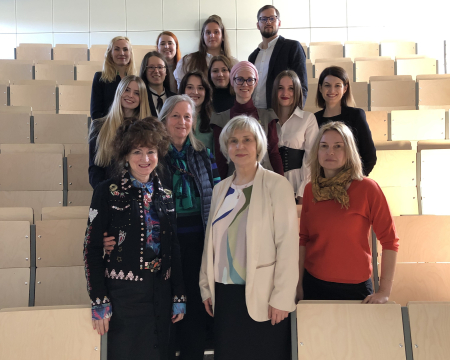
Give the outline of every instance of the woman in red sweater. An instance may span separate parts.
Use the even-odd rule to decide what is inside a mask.
[[[385,303],[389,298],[392,286],[398,248],[398,239],[390,210],[381,189],[376,182],[363,176],[360,157],[351,131],[343,122],[331,122],[322,126],[311,151],[310,161],[311,171],[311,182],[305,187],[300,224],[300,279],[297,293],[299,299],[312,300],[361,300],[365,303]],[[374,294],[371,277],[372,273],[372,258],[369,242],[369,233],[372,226],[382,246],[381,274],[379,291]]]

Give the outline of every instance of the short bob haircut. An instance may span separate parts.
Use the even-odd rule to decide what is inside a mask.
[[[174,33],[173,33],[169,31],[162,31],[158,36],[156,42],[156,44],[157,48],[159,45],[159,41],[162,35],[164,35],[169,36],[173,38],[176,46],[176,51],[175,55],[173,59],[173,62],[174,70],[178,62],[181,58],[181,53],[178,40]]]
[[[257,161],[260,162],[262,161],[267,151],[267,138],[265,132],[261,126],[255,118],[244,115],[238,115],[230,120],[225,126],[222,131],[219,138],[220,150],[225,157],[230,163],[230,157],[228,151],[228,144],[229,140],[233,135],[235,130],[245,130],[249,131],[254,135],[256,143]]]
[[[216,87],[213,82],[211,77],[212,67],[214,63],[219,61],[223,62],[225,66],[228,70],[230,73],[233,66],[229,58],[223,55],[218,55],[213,57],[212,56],[208,70],[208,80],[211,87],[215,91]],[[235,95],[234,89],[231,85],[231,79],[230,77],[229,82],[227,87],[230,92],[231,95]]]
[[[127,157],[135,148],[140,147],[156,148],[158,155],[158,168],[160,168],[160,160],[162,160],[167,153],[170,145],[170,137],[165,127],[156,117],[151,116],[144,119],[135,121],[127,121],[118,128],[114,142],[116,165],[116,174],[118,175],[125,169],[126,159]]]
[[[188,135],[192,146],[196,151],[202,151],[205,147],[202,142],[197,139],[193,133],[196,126],[195,105],[194,101],[187,95],[175,95],[166,99],[162,108],[159,114],[159,119],[165,126],[167,119],[173,111],[176,105],[181,102],[186,102],[190,105],[192,113],[191,115],[193,120],[191,130]]]
[[[186,88],[191,77],[195,77],[199,79],[205,91],[205,95],[203,103],[202,103],[198,114],[201,122],[199,128],[199,133],[208,133],[212,131],[210,125],[212,96],[212,90],[210,86],[203,73],[199,71],[193,71],[185,74],[183,78],[180,83],[179,90],[179,94],[181,95],[186,93]]]
[[[291,70],[284,70],[278,74],[274,81],[272,93],[272,108],[276,114],[280,114],[280,111],[278,95],[278,89],[280,82],[284,77],[288,77],[292,80],[293,86],[294,99],[289,111],[289,117],[293,114],[297,106],[298,107],[303,110],[303,96],[301,84],[300,80],[295,72]]]
[[[147,68],[148,60],[152,57],[156,57],[163,61],[165,68],[165,74],[166,72],[165,78],[163,82],[163,85],[164,89],[170,89],[170,80],[168,64],[162,54],[156,51],[151,51],[146,54],[143,59],[141,63],[140,70],[140,76],[144,82],[146,86],[146,87],[150,87],[149,82],[147,76]]]
[[[336,66],[332,66],[324,69],[321,74],[318,81],[318,86],[316,96],[316,103],[319,108],[325,109],[326,103],[321,93],[321,88],[323,84],[324,80],[327,76],[333,76],[339,78],[343,82],[344,86],[347,86],[347,89],[343,96],[341,100],[341,106],[346,106],[350,107],[356,105],[352,94],[351,89],[350,83],[348,75],[344,69],[340,67]]]
[[[343,140],[346,157],[346,161],[344,167],[346,169],[352,169],[351,174],[351,179],[361,181],[363,178],[362,165],[360,156],[351,129],[342,122],[337,121],[327,123],[320,127],[318,135],[313,144],[308,160],[311,170],[311,179],[322,177],[324,177],[324,171],[318,160],[318,155],[321,139],[325,132],[330,131],[335,131],[339,133]]]

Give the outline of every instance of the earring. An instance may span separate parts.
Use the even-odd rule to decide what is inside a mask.
[[[126,161],[125,166],[125,168],[128,168],[129,164],[128,161]]]

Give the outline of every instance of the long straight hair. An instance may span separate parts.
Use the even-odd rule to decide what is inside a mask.
[[[187,85],[190,77],[193,76],[199,78],[205,90],[205,97],[203,102],[201,105],[199,113],[200,119],[200,125],[199,127],[200,133],[207,133],[212,131],[210,127],[210,121],[212,110],[211,111],[212,94],[212,90],[209,84],[204,76],[201,72],[197,71],[193,71],[186,74],[181,81],[179,90],[179,94],[185,94]]]
[[[130,60],[126,68],[126,75],[137,75],[137,73],[134,62],[134,56],[131,43],[128,37],[122,36],[118,36],[113,38],[109,44],[105,53],[102,74],[100,79],[107,83],[113,82],[116,78],[117,74],[117,70],[114,62],[112,56],[112,52],[115,42],[120,40],[124,40],[128,42],[130,55]]]
[[[219,61],[223,62],[226,67],[227,67],[230,73],[233,66],[229,58],[223,55],[217,55],[212,58],[208,69],[208,80],[213,92],[216,88],[212,80],[211,74],[214,63]],[[231,79],[230,77],[229,82],[227,87],[231,95],[235,95],[234,89],[231,85]]]
[[[146,54],[143,59],[141,63],[140,69],[140,73],[139,75],[143,81],[146,87],[150,85],[147,76],[147,72],[146,70],[148,61],[152,56],[157,57],[163,61],[165,67],[166,75],[163,84],[164,89],[170,89],[170,80],[169,73],[168,64],[163,55],[156,51],[151,51]]]
[[[183,61],[183,69],[184,73],[186,73],[197,70],[203,72],[206,76],[208,68],[206,60],[207,50],[207,45],[205,44],[204,37],[206,26],[210,23],[216,23],[221,30],[222,37],[222,41],[221,46],[222,54],[229,58],[231,57],[231,52],[229,44],[228,39],[227,33],[222,21],[221,17],[217,15],[211,15],[203,24],[200,36],[199,45],[199,49],[198,51],[184,56]]]
[[[281,79],[285,77],[289,77],[292,81],[293,85],[294,98],[289,110],[289,117],[295,112],[296,107],[303,108],[303,96],[301,84],[297,74],[291,70],[284,70],[278,74],[274,81],[272,93],[272,108],[279,117],[280,112],[280,108],[278,94],[278,89]]]
[[[165,101],[163,106],[159,114],[159,120],[166,126],[167,119],[171,114],[178,103],[182,102],[186,102],[190,105],[192,113],[191,115],[193,120],[192,127],[188,135],[191,144],[195,151],[200,151],[206,148],[205,147],[202,142],[198,140],[195,136],[193,132],[196,126],[195,105],[194,101],[187,95],[175,95],[170,97]]]
[[[114,100],[107,116],[106,116],[98,135],[96,145],[96,154],[94,162],[97,166],[106,167],[111,163],[113,151],[112,146],[118,127],[124,123],[124,114],[121,103],[121,99],[123,94],[131,82],[135,81],[138,85],[140,102],[139,106],[135,109],[132,117],[139,120],[151,116],[146,87],[142,79],[134,75],[130,75],[123,78],[119,84],[115,94]]]
[[[178,40],[174,33],[173,33],[169,31],[162,31],[158,36],[156,42],[156,46],[158,47],[160,37],[163,35],[166,35],[171,37],[174,39],[176,47],[176,52],[174,58],[173,57],[174,65],[173,63],[174,69],[175,69],[178,62],[181,58],[181,53]]]

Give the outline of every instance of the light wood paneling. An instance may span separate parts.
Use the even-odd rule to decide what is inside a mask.
[[[416,186],[416,152],[413,150],[382,150],[377,152],[377,163],[369,177],[376,181],[380,187],[403,186]]]
[[[311,42],[309,48],[311,62],[314,64],[317,59],[322,59],[343,58],[343,47],[342,43],[338,42]]]
[[[349,58],[344,58],[340,57],[342,58],[330,59],[316,59],[315,66],[315,78],[319,78],[323,70],[328,67],[333,66],[338,66],[342,68],[346,71],[351,82],[353,82],[354,78],[353,71],[353,61]]]
[[[0,335],[2,339],[2,345],[0,349],[0,358],[11,360],[22,360],[26,359],[41,360],[100,360],[100,335],[92,328],[91,311],[90,307],[47,307],[43,308],[35,307],[22,309],[12,309],[0,312]]]
[[[370,76],[393,76],[395,72],[394,61],[388,57],[376,57],[374,58],[355,58],[355,81],[359,82],[364,81],[369,82]]]
[[[46,207],[42,209],[42,221],[48,220],[83,219],[87,222],[88,217],[89,213],[89,206],[66,206],[62,207]]]
[[[77,81],[92,81],[96,72],[101,71],[102,71],[103,63],[102,61],[81,61],[76,64],[76,77]]]
[[[450,352],[450,343],[448,340],[450,332],[450,302],[433,302],[429,303],[409,302],[407,306],[408,308],[412,345],[414,360],[427,360],[431,359],[438,360],[443,360],[447,359]]]
[[[30,223],[27,221],[0,221],[0,268],[24,268],[30,266]]]
[[[30,272],[30,268],[12,268],[8,269],[0,269],[0,289],[3,289],[0,292],[0,309],[22,306],[28,306],[29,300],[29,292]],[[7,358],[1,356],[2,349],[4,348],[6,343],[4,337],[2,337],[2,346],[0,346],[0,359],[11,359],[11,357]],[[0,319],[0,327],[2,327],[2,322]]]
[[[36,62],[42,60],[51,60],[52,44],[43,44],[21,43],[16,48],[16,58],[19,60],[30,60]]]
[[[36,282],[35,305],[40,306],[67,305],[86,305],[91,303],[88,295],[85,275],[84,266],[67,266],[65,267],[42,267],[36,269]]]
[[[38,268],[45,267],[71,266],[84,265],[84,261],[82,251],[88,215],[85,219],[57,220],[36,221],[36,265]]]
[[[30,143],[30,115],[25,113],[1,113],[0,120],[0,144],[4,144],[8,143],[15,144],[23,144]]]
[[[391,113],[391,126],[392,140],[412,140],[416,141],[421,140],[430,140],[445,139],[445,109],[428,109],[426,110],[393,110]]]
[[[0,154],[0,167],[2,170],[0,173],[0,190],[33,190],[37,191],[41,190],[52,191],[63,190],[63,179],[62,156],[58,154],[21,153],[12,153],[10,154]],[[30,174],[33,174],[32,179],[30,178]]]
[[[105,58],[105,55],[107,48],[108,45],[91,45],[90,50],[89,48],[90,57],[90,61],[99,61],[103,63]]]
[[[91,96],[92,80],[90,81],[74,81],[70,83],[67,82],[63,84],[59,85],[59,113],[68,113],[72,112],[77,113],[84,113],[89,114],[90,110],[90,100]]]
[[[33,223],[33,209],[29,207],[0,207],[0,221],[28,221],[29,223]]]
[[[382,190],[387,200],[392,216],[409,215],[418,215],[419,213],[418,197],[417,192],[417,187],[413,186],[397,186],[393,187],[383,187]],[[402,252],[403,250],[403,241],[402,243]]]
[[[381,56],[390,56],[393,60],[397,57],[408,55],[412,55],[416,54],[416,43],[411,41],[380,41],[381,51]]]
[[[28,106],[32,107],[34,113],[39,112],[56,113],[56,81],[38,80],[32,80],[30,81],[23,81],[12,83],[10,86],[10,102],[11,106]]]
[[[417,75],[432,74],[436,74],[437,72],[436,59],[428,58],[423,58],[421,59],[415,58],[411,59],[396,59],[397,67],[397,75],[412,75],[414,81]]]
[[[62,157],[64,154],[64,146],[61,144],[0,144],[1,154],[25,153],[41,153],[60,154]]]
[[[89,190],[91,191],[68,191],[68,206],[90,206],[92,198],[93,190]]]
[[[87,61],[88,57],[87,55],[88,49],[86,44],[56,44],[53,50],[53,60],[63,60],[75,62],[82,61]]]
[[[39,61],[35,66],[35,80],[55,80],[58,84],[66,81],[70,81],[74,80],[74,63],[70,61],[56,60]]]
[[[10,81],[11,82],[23,80],[33,80],[33,61],[29,60],[12,60],[0,59],[0,82],[6,82]]]
[[[372,138],[374,142],[379,141],[388,141],[388,113],[385,111],[366,111],[366,118],[370,128],[372,134]]]
[[[86,143],[78,144],[64,144],[65,153],[65,157],[66,156],[70,154],[89,154],[89,145],[86,141]]]
[[[306,303],[300,302],[297,307],[298,358],[304,360],[356,359],[373,360],[406,360],[405,353],[402,320],[401,309],[400,305],[394,304],[373,305],[361,304],[322,304]]]
[[[68,191],[79,190],[88,191],[92,189],[91,185],[89,183],[88,169],[89,167],[89,156],[85,154],[68,154],[67,158]]]
[[[35,143],[46,144],[66,144],[71,143],[76,144],[83,143],[87,143],[88,131],[88,119],[86,115],[78,114],[57,114],[41,115],[43,114],[34,116],[34,129]]]
[[[371,76],[370,81],[371,110],[378,111],[405,110],[412,110],[416,109],[415,94],[415,81],[409,80],[398,79],[399,81],[382,80],[382,76],[377,79]]]
[[[375,57],[379,56],[379,44],[374,42],[353,41],[349,41],[344,44],[345,57],[351,58],[353,62],[357,57]]]
[[[432,106],[435,107],[439,107],[447,109],[450,108],[450,74],[444,75],[417,75],[418,89],[418,101],[419,109]]]
[[[368,110],[368,83],[366,82],[354,82],[350,84],[352,91],[353,96],[356,104],[356,107],[360,108],[366,111]]]

